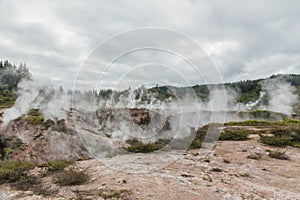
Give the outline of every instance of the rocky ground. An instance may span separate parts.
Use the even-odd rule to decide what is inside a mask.
[[[0,199],[26,199],[30,200],[39,199],[196,199],[266,199],[285,199],[293,200],[300,199],[300,148],[285,147],[284,150],[289,157],[289,160],[281,160],[268,157],[268,150],[274,150],[275,148],[266,146],[258,142],[258,136],[252,134],[251,139],[244,141],[219,141],[208,155],[202,156],[201,151],[198,149],[186,152],[180,151],[160,152],[145,154],[131,154],[119,155],[112,158],[84,160],[75,162],[75,168],[88,174],[89,178],[88,182],[78,186],[64,186],[60,187],[53,182],[54,175],[43,177],[39,186],[40,192],[32,191],[29,189],[26,191],[19,191],[6,184],[1,185],[0,194]],[[44,169],[36,168],[31,172],[39,174]]]

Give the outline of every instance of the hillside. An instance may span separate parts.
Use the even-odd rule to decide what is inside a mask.
[[[300,99],[300,75],[294,74],[288,75],[274,75],[268,78],[263,79],[251,80],[243,80],[238,82],[221,84],[205,85],[197,85],[189,87],[184,87],[180,88],[171,86],[162,86],[149,89],[152,92],[159,92],[161,99],[166,99],[170,97],[174,97],[171,92],[176,93],[176,95],[183,96],[187,95],[192,89],[199,98],[204,101],[208,100],[210,94],[210,90],[217,88],[222,88],[223,85],[226,90],[234,90],[237,94],[235,98],[235,103],[241,103],[246,104],[250,102],[254,102],[258,100],[262,91],[262,86],[264,82],[268,82],[271,80],[277,80],[282,82],[286,82],[296,89],[294,92]],[[299,100],[297,104],[293,105],[296,113],[300,115],[300,104]]]

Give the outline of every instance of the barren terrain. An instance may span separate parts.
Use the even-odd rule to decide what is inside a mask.
[[[179,151],[161,152],[146,154],[133,154],[119,155],[115,157],[98,160],[94,159],[76,162],[75,167],[86,172],[90,178],[88,182],[79,186],[69,186],[59,187],[53,183],[53,176],[48,176],[42,179],[42,184],[38,187],[46,194],[40,195],[32,191],[19,191],[12,189],[9,185],[5,184],[1,186],[1,196],[5,199],[100,199],[198,199],[288,199],[292,200],[300,198],[300,149],[289,147],[284,148],[290,160],[280,160],[268,157],[267,150],[275,149],[257,142],[257,137],[252,137],[252,139],[245,141],[219,141],[212,151],[207,156],[203,157],[199,155],[199,149],[192,150],[188,152]],[[247,158],[248,155],[261,155],[258,159]],[[41,173],[42,169],[34,168],[33,173]]]

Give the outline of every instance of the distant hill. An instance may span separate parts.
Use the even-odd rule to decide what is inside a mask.
[[[272,75],[270,78],[251,80],[243,80],[238,82],[221,84],[209,84],[197,85],[189,87],[181,87],[165,86],[155,87],[148,90],[154,93],[159,93],[161,100],[169,98],[175,98],[174,93],[178,96],[182,97],[188,94],[192,89],[199,98],[203,101],[207,101],[210,95],[211,89],[216,88],[221,88],[223,85],[225,89],[235,91],[237,94],[236,99],[236,103],[242,103],[246,104],[250,102],[253,102],[259,99],[262,88],[263,83],[272,80],[276,80],[288,83],[296,89],[295,93],[297,94],[300,100],[300,74],[289,74],[285,75],[279,74],[281,75]],[[300,102],[294,106],[295,112],[300,113]]]
[[[220,87],[224,85],[226,89],[232,89],[236,90],[239,94],[238,99],[237,97],[237,102],[241,102],[246,103],[250,101],[254,101],[258,99],[260,91],[262,90],[261,86],[261,82],[273,79],[279,79],[288,82],[298,90],[297,92],[299,95],[300,79],[300,75],[296,74],[291,74],[287,75],[273,75],[270,77],[265,79],[247,80],[243,80],[238,82],[221,84],[210,84],[196,85],[189,87],[181,87],[165,86],[155,87],[148,90],[153,91],[160,92],[163,97],[168,97],[173,96],[170,94],[170,90],[176,91],[176,94],[180,94],[184,95],[186,91],[190,91],[190,89],[193,89],[196,95],[204,100],[209,97],[209,93],[210,89],[208,88],[213,88]]]

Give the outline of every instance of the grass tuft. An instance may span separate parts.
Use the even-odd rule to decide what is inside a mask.
[[[56,183],[61,186],[66,186],[79,185],[83,184],[89,180],[89,178],[87,174],[85,172],[81,171],[77,171],[73,169],[69,169],[61,172],[57,174],[57,179],[56,177],[55,183]]]

